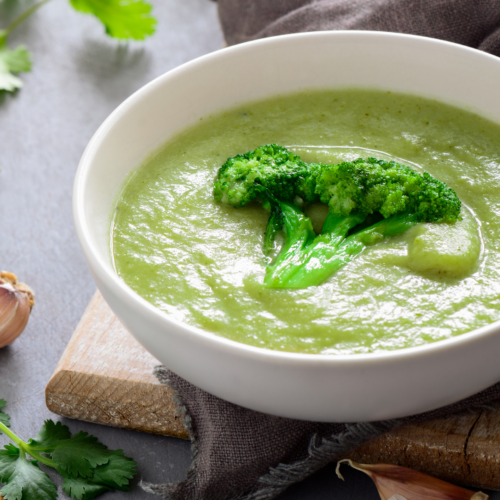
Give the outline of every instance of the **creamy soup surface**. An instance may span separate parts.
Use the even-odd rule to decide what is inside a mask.
[[[235,341],[276,350],[310,353],[337,354],[363,353],[416,346],[462,334],[500,319],[500,126],[471,113],[438,102],[408,95],[372,90],[349,90],[316,91],[282,96],[247,104],[200,120],[198,124],[172,139],[129,176],[118,198],[111,228],[112,251],[117,272],[132,289],[164,312],[181,321]],[[372,246],[320,286],[301,290],[269,289],[262,286],[267,260],[261,248],[268,214],[259,204],[236,209],[216,202],[212,194],[213,182],[220,166],[230,157],[270,142],[288,147],[304,160],[331,163],[363,157],[394,159],[419,171],[426,171],[454,189],[463,203],[462,220],[454,224],[420,224],[406,232]],[[305,210],[319,228],[325,207],[312,205]]]

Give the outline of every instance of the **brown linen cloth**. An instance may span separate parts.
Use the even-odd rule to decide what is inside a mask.
[[[500,383],[458,403],[419,415],[399,419],[367,423],[337,424],[308,422],[277,417],[246,409],[220,399],[201,390],[163,367],[158,367],[155,372],[160,381],[170,385],[177,394],[176,402],[181,409],[192,441],[193,461],[185,480],[175,483],[156,485],[142,482],[141,486],[145,491],[159,495],[168,500],[273,500],[290,485],[304,479],[329,463],[335,461],[368,440],[399,427],[480,407],[500,398]]]
[[[162,382],[170,384],[178,395],[178,403],[183,409],[186,424],[191,436],[193,452],[193,462],[186,479],[180,483],[157,485],[142,483],[146,491],[160,495],[169,500],[268,500],[276,497],[290,485],[301,480],[370,439],[403,425],[440,417],[482,405],[500,398],[500,383],[466,400],[432,412],[396,420],[370,423],[337,424],[315,423],[280,418],[245,409],[208,394],[160,366],[156,374]],[[434,37],[467,45],[500,56],[500,0],[218,0],[219,15],[227,42],[233,44],[264,37],[296,32],[347,29],[390,31]]]
[[[231,45],[251,40],[290,33],[331,30],[360,30],[387,31],[425,36],[449,41],[480,49],[500,57],[500,0],[248,0],[218,0],[219,16],[227,43]]]

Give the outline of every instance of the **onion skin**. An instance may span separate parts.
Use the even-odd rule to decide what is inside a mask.
[[[454,485],[420,472],[404,467],[387,464],[359,464],[348,459],[338,461],[336,472],[339,478],[344,479],[339,471],[341,463],[347,463],[352,467],[370,476],[378,490],[381,500],[487,500],[489,496],[481,492],[476,492]]]
[[[3,271],[0,274],[0,348],[4,347],[10,344],[22,333],[26,326],[29,318],[30,313],[35,301],[34,292],[28,285],[18,282],[17,278],[14,274]]]

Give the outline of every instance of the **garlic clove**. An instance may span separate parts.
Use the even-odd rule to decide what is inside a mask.
[[[35,302],[35,298],[33,290],[26,284],[18,282],[16,276],[12,273],[2,271],[0,274],[0,348],[10,344],[22,333],[28,321],[31,310]]]
[[[451,484],[420,472],[404,467],[387,464],[359,464],[349,459],[345,459],[338,462],[336,470],[337,476],[343,480],[339,470],[341,464],[347,463],[352,467],[370,476],[376,486],[382,500],[487,500],[489,496],[481,492],[475,492]]]

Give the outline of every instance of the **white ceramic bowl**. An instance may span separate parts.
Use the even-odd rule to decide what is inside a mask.
[[[141,298],[116,275],[110,256],[110,216],[114,200],[125,178],[147,155],[174,134],[212,112],[247,101],[306,88],[365,87],[399,91],[433,98],[469,109],[500,123],[500,59],[459,45],[426,38],[388,33],[351,31],[306,33],[266,39],[225,49],[185,64],[149,83],[120,105],[96,132],[82,158],[74,185],[74,219],[79,240],[95,280],[106,301],[135,338],[165,365],[192,383],[215,395],[248,408],[286,417],[320,421],[366,421],[398,417],[434,409],[468,396],[500,380],[500,321],[452,339],[424,346],[383,353],[356,355],[315,355],[278,352],[237,343],[176,321]]]

